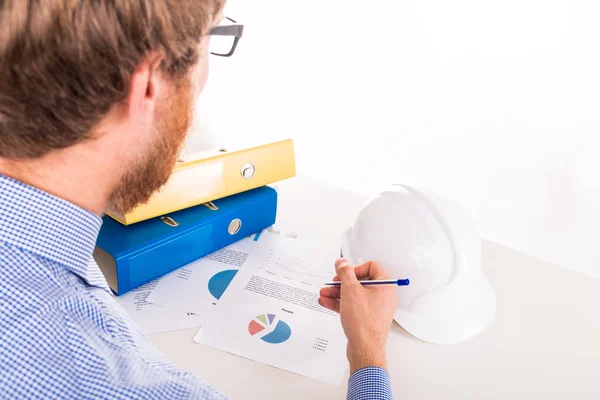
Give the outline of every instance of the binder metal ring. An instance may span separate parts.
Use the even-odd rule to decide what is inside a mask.
[[[241,230],[242,223],[240,219],[235,219],[231,221],[228,228],[228,233],[231,235],[233,235],[239,232],[240,228]]]

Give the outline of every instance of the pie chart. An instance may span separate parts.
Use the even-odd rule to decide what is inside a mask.
[[[238,270],[226,270],[215,274],[210,279],[208,283],[208,289],[212,296],[218,300],[223,294],[235,276]]]
[[[288,340],[291,336],[292,331],[289,325],[280,319],[275,324],[276,314],[262,314],[257,316],[252,320],[250,322],[248,326],[248,331],[250,335],[254,336],[265,331],[270,332],[260,338],[264,341],[271,344],[279,344]]]

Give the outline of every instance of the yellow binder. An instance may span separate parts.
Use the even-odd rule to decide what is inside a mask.
[[[133,210],[125,215],[109,209],[106,213],[116,220],[125,225],[131,224],[225,197],[259,187],[295,176],[296,172],[296,167],[293,140],[289,139],[256,147],[234,150],[215,149],[197,154],[178,161],[170,178],[166,185],[152,196],[146,204],[139,205]]]

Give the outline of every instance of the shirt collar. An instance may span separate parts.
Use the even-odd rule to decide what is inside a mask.
[[[0,174],[0,241],[10,244],[55,262],[63,266],[68,270],[84,279],[88,284],[109,290],[105,279],[92,257],[97,237],[103,220],[96,215],[69,202],[18,181]]]

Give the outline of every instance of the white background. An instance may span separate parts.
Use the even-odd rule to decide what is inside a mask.
[[[515,0],[493,1],[469,0],[372,0],[368,1],[338,0],[229,0],[225,13],[245,25],[244,35],[233,58],[211,57],[211,77],[198,106],[199,131],[191,138],[191,149],[202,145],[205,139],[224,146],[254,144],[290,137],[296,141],[298,171],[364,194],[373,194],[391,183],[419,183],[456,200],[474,217],[484,238],[600,278],[600,160],[596,155],[600,139],[600,2],[589,0]]]

